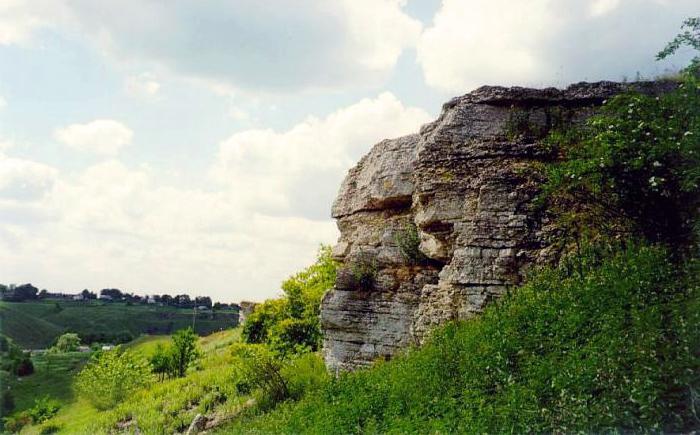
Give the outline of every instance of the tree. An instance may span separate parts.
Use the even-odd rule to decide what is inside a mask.
[[[56,344],[49,350],[52,352],[72,352],[77,351],[81,343],[80,337],[75,333],[65,333],[58,337]]]
[[[173,372],[174,355],[171,346],[167,347],[160,343],[159,342],[154,353],[150,359],[150,363],[152,368],[153,373],[157,374],[160,382],[164,380],[165,376]]]
[[[685,20],[681,28],[682,32],[677,35],[664,49],[657,54],[657,60],[662,60],[676,53],[681,47],[686,46],[700,52],[700,17],[692,17]],[[696,74],[700,72],[700,56],[695,56],[691,61],[689,66],[684,70]]]
[[[184,377],[189,365],[196,360],[199,354],[196,343],[197,337],[192,328],[189,327],[178,331],[173,336],[173,352],[173,368],[174,374],[178,377]]]
[[[204,297],[196,297],[195,300],[195,304],[197,307],[202,306],[206,306],[207,308],[211,308],[212,306],[212,301],[210,297],[206,296]]]
[[[95,293],[91,292],[87,289],[84,289],[81,293],[83,297],[85,300],[94,299],[97,297]]]
[[[280,355],[284,355],[306,351],[314,351],[319,348],[321,339],[319,316],[321,297],[335,284],[337,264],[332,258],[330,246],[321,246],[315,263],[307,268],[284,281],[282,287],[286,297],[274,300],[268,300],[257,306],[245,321],[242,333],[244,340],[248,343],[268,343]]]
[[[148,383],[151,379],[149,364],[144,360],[139,358],[128,352],[124,352],[118,347],[109,351],[97,352],[83,370],[77,376],[75,386],[77,393],[98,409],[103,410],[111,408],[127,397],[137,389]]]
[[[101,295],[110,297],[114,300],[121,300],[124,296],[122,292],[118,289],[102,289],[100,292]]]
[[[175,304],[179,307],[186,308],[190,308],[194,306],[193,302],[191,300],[189,295],[185,294],[183,294],[175,296],[174,301],[175,299]]]
[[[2,288],[2,295],[2,300],[16,302],[21,302],[27,300],[37,299],[38,288],[29,283],[17,286],[12,285]]]

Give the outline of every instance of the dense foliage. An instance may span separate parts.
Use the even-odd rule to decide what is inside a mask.
[[[19,432],[25,425],[32,424],[39,424],[51,418],[60,410],[60,403],[54,399],[51,399],[48,395],[35,400],[34,406],[29,409],[5,419],[4,424],[4,430],[11,432]]]
[[[299,433],[331,430],[338,433],[375,432],[549,432],[600,431],[607,429],[641,430],[658,429],[681,430],[696,426],[692,393],[698,389],[698,351],[700,344],[700,305],[698,281],[687,281],[669,260],[663,249],[634,246],[613,254],[589,249],[578,261],[585,274],[570,274],[568,266],[547,270],[479,318],[460,324],[452,324],[438,331],[429,344],[391,362],[378,365],[371,370],[343,375],[315,394],[308,395],[296,405],[283,405],[271,414],[242,422],[233,429],[245,432],[252,430]],[[689,273],[685,278],[698,278]]]
[[[253,312],[245,321],[242,334],[245,341],[249,343],[266,343],[276,352],[280,355],[285,355],[310,351],[315,351],[319,348],[321,339],[319,319],[320,302],[323,294],[335,284],[336,262],[332,259],[330,247],[322,246],[318,254],[316,263],[286,280],[282,284],[284,298],[268,300],[257,306]]]
[[[112,408],[136,390],[151,381],[151,371],[147,362],[130,354],[117,347],[113,350],[96,353],[88,364],[76,377],[75,387],[79,395],[87,400],[96,408],[102,410]]]
[[[696,246],[700,232],[697,226],[700,209],[700,79],[696,60],[678,76],[675,90],[656,96],[631,92],[619,95],[606,102],[597,115],[591,118],[583,128],[552,132],[548,140],[560,153],[561,161],[547,169],[547,181],[540,199],[556,216],[568,239],[602,240],[639,235],[651,242],[660,242],[677,248]],[[691,18],[685,22],[686,31],[673,40],[657,57],[665,59],[684,44],[700,51],[700,18]]]

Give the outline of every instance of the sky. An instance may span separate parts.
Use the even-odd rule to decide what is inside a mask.
[[[262,300],[280,295],[280,282],[313,262],[320,244],[334,244],[339,234],[330,215],[331,204],[348,169],[378,141],[411,133],[437,116],[443,102],[484,85],[563,86],[573,82],[657,77],[684,66],[692,54],[684,51],[662,63],[653,58],[678,31],[683,18],[700,15],[699,0],[36,0],[0,0],[0,283],[32,283],[39,288],[67,292],[116,288],[140,294],[183,293],[209,296],[218,301]]]

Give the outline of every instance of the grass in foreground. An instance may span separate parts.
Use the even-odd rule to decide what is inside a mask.
[[[688,431],[699,426],[693,395],[700,385],[700,303],[697,273],[679,274],[659,248],[630,248],[602,261],[589,251],[572,270],[585,270],[584,275],[562,269],[545,271],[477,319],[441,328],[427,345],[387,363],[379,363],[371,369],[341,376],[296,403],[287,402],[268,414],[252,411],[244,418],[219,429],[220,433],[462,433],[616,431]]]

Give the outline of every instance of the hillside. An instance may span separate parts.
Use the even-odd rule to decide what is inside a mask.
[[[22,433],[32,434],[39,433],[46,426],[67,434],[80,433],[105,433],[117,427],[128,429],[131,423],[146,433],[170,433],[185,431],[197,413],[216,411],[222,418],[235,412],[244,399],[236,394],[231,379],[233,374],[231,364],[234,359],[232,355],[230,346],[239,341],[240,329],[231,329],[199,338],[198,345],[202,355],[196,367],[184,378],[167,379],[161,382],[155,382],[136,392],[129,399],[112,410],[101,412],[93,408],[85,400],[71,395],[63,397],[61,409],[56,416],[41,426],[26,426]],[[151,355],[156,345],[168,341],[169,337],[155,336],[153,337],[142,337],[124,347],[125,351],[141,358]],[[31,382],[33,377],[38,375],[32,375],[27,380]]]
[[[62,332],[77,332],[85,341],[127,341],[142,334],[169,334],[176,330],[193,325],[193,310],[171,307],[144,305],[129,305],[122,303],[41,300],[34,302],[10,302],[0,301],[0,332],[11,338],[21,347],[31,349],[40,349],[49,347]],[[196,332],[202,335],[236,326],[238,318],[236,314],[231,312],[198,313],[195,323]]]

